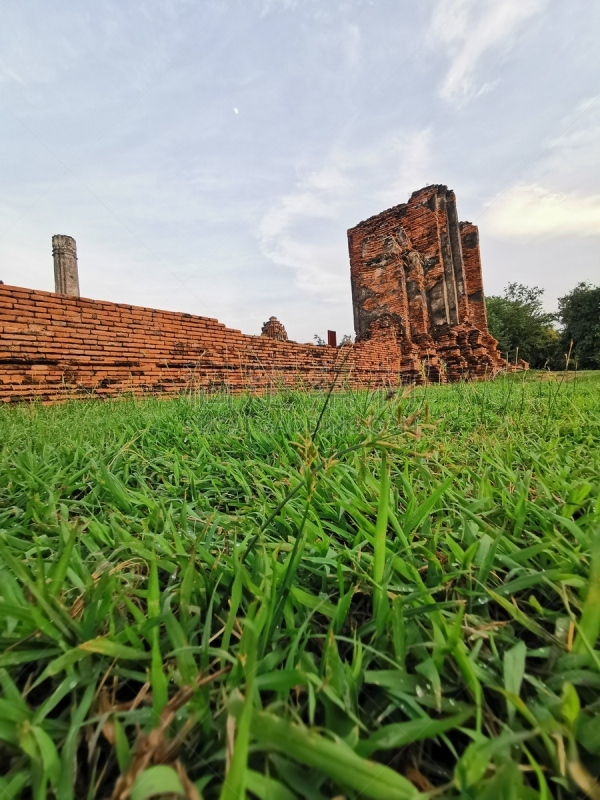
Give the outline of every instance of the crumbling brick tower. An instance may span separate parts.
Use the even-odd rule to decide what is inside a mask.
[[[404,380],[419,381],[424,378],[442,382],[464,378],[489,377],[507,365],[497,348],[497,342],[488,332],[484,299],[477,227],[469,223],[459,223],[454,192],[441,185],[432,185],[415,192],[407,203],[396,206],[361,223],[348,231],[355,329],[357,340],[386,339],[400,350],[400,372]]]

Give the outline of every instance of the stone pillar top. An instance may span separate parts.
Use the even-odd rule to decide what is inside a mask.
[[[53,248],[67,247],[76,250],[76,242],[74,238],[70,236],[57,234],[58,235],[53,235],[52,240]]]

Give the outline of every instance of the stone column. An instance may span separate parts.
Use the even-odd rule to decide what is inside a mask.
[[[452,253],[458,304],[458,324],[464,323],[468,319],[469,309],[467,295],[465,269],[461,240],[460,224],[458,219],[455,196],[453,191],[447,192],[447,208],[449,231]]]
[[[448,311],[448,323],[452,326],[457,325],[459,321],[459,306],[452,246],[451,240],[450,221],[448,212],[446,192],[441,190],[437,195],[438,203],[438,226],[442,261],[444,272],[444,280]]]
[[[461,246],[464,258],[464,264],[466,287],[471,318],[473,324],[483,332],[488,332],[487,317],[483,287],[482,271],[479,244],[478,227],[469,222],[460,222]]]
[[[55,288],[56,293],[80,297],[77,262],[76,242],[72,237],[64,235],[56,235],[52,237],[52,244],[54,264]]]

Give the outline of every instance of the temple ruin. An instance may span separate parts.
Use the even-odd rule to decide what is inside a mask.
[[[76,245],[70,236],[52,237],[56,293],[0,285],[0,402],[36,399],[46,402],[83,397],[104,397],[122,394],[176,394],[193,391],[275,391],[282,388],[325,389],[335,380],[337,388],[394,388],[401,384],[482,379],[509,368],[487,327],[477,227],[458,220],[454,193],[439,184],[414,192],[409,201],[366,220],[348,231],[356,342],[337,345],[336,331],[327,330],[327,344],[301,344],[290,341],[283,325],[275,316],[264,323],[260,336],[247,335],[223,325],[215,319],[80,297]]]
[[[432,185],[415,192],[408,201],[368,219],[348,231],[354,320],[357,342],[380,338],[395,338],[401,353],[401,373],[405,378],[416,380],[425,371],[428,379],[437,381],[488,376],[507,365],[498,350],[496,341],[488,332],[477,227],[469,222],[459,222],[454,192],[441,185]]]
[[[261,332],[261,336],[266,336],[272,339],[280,341],[288,341],[288,336],[284,326],[282,324],[275,316],[271,316],[268,321],[263,324]]]

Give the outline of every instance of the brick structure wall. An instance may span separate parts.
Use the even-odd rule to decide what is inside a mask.
[[[355,326],[358,341],[370,341],[382,329],[386,329],[388,337],[395,336],[400,353],[403,374],[413,379],[424,371],[433,380],[487,377],[507,366],[487,328],[477,230],[471,223],[458,223],[455,194],[444,186],[427,186],[413,194],[408,202],[392,208],[361,223],[348,231]]]
[[[127,392],[165,394],[197,390],[264,391],[282,388],[327,388],[340,368],[339,385],[350,387],[393,387],[402,382],[444,381],[488,377],[507,366],[487,328],[477,228],[470,223],[458,223],[455,195],[444,186],[429,186],[414,193],[409,201],[369,219],[348,231],[356,344],[336,347],[289,342],[283,325],[273,317],[263,326],[263,336],[248,336],[209,318],[0,285],[0,402],[37,398],[48,401],[91,395],[108,396]]]
[[[269,337],[245,335],[210,318],[60,295],[0,284],[0,400],[6,402],[37,398],[47,402],[91,395],[103,397],[124,393],[174,394],[195,390],[264,391],[282,388],[327,388],[344,359],[344,365],[338,379],[340,387],[396,386],[400,379],[400,357],[394,339],[379,338],[361,344],[335,348],[273,340]]]

